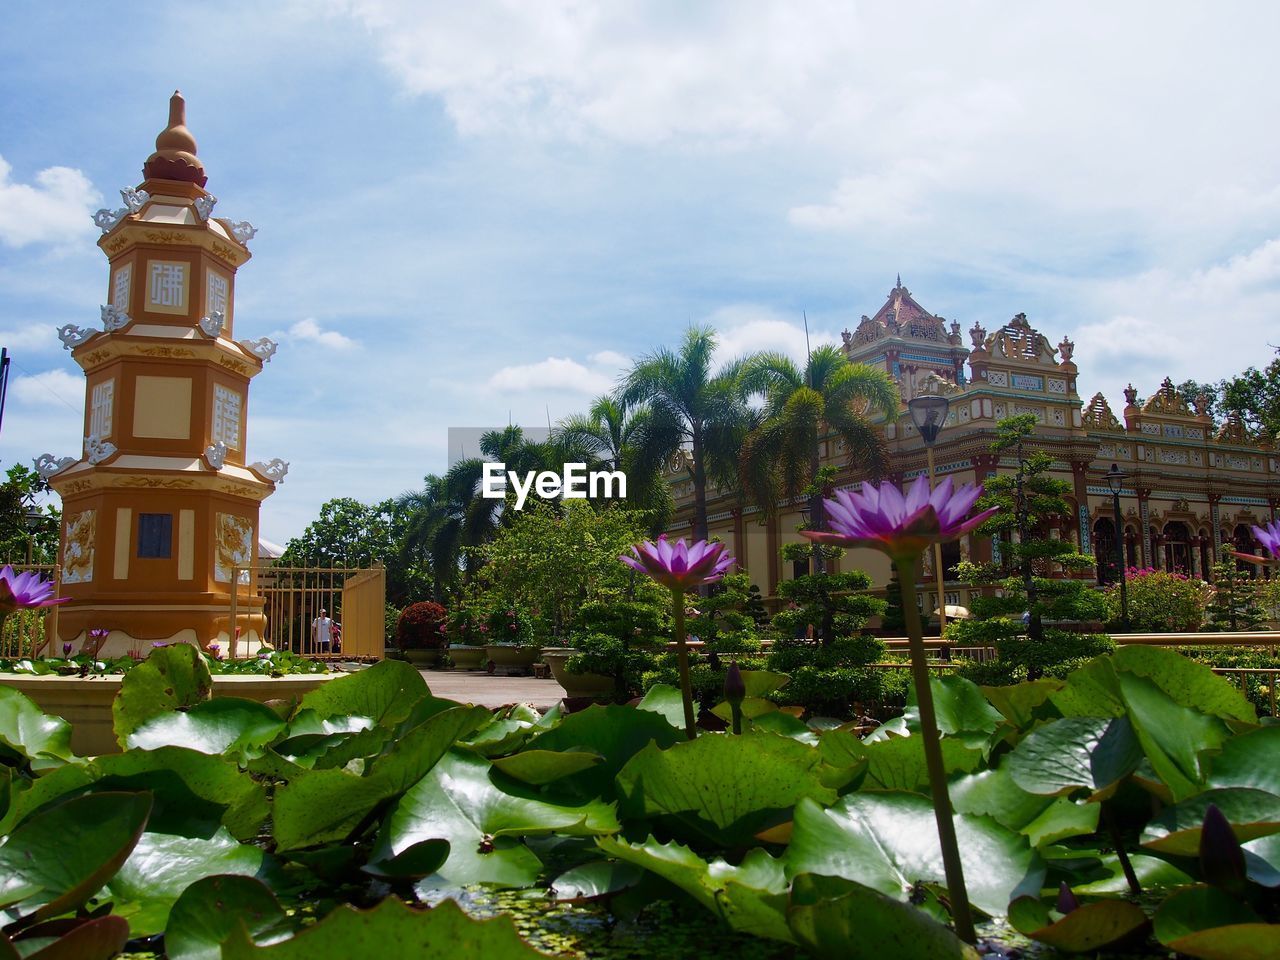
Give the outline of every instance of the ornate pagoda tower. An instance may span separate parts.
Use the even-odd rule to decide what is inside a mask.
[[[204,189],[208,178],[185,120],[185,102],[177,91],[170,100],[169,121],[143,167],[143,183],[121,191],[124,208],[99,211],[93,219],[103,232],[98,242],[108,260],[107,303],[101,307],[101,329],[64,325],[58,335],[86,375],[84,440],[81,458],[42,456],[35,464],[63,499],[62,594],[72,598],[58,616],[60,639],[73,641],[98,628],[111,631],[102,652],[116,655],[161,640],[221,645],[225,652],[240,628],[239,654],[257,650],[265,623],[262,600],[235,570],[255,562],[260,505],[288,470],[284,461],[246,462],[246,430],[249,384],[277,349],[269,339],[235,340],[234,286],[237,269],[248,260],[253,226],[212,216],[217,199]],[[229,624],[232,578],[240,579],[236,624]]]

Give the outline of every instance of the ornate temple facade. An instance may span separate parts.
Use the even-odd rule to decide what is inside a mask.
[[[87,378],[83,449],[79,457],[41,456],[35,466],[63,499],[63,523],[60,554],[62,595],[71,597],[57,621],[62,641],[83,640],[90,629],[110,631],[102,653],[115,655],[162,640],[221,644],[225,651],[240,633],[239,653],[255,652],[263,626],[262,599],[241,585],[236,625],[229,622],[230,595],[255,555],[260,505],[288,470],[283,461],[249,462],[246,431],[249,385],[277,348],[268,338],[236,340],[235,273],[248,259],[253,226],[213,216],[217,199],[205,189],[207,178],[185,119],[185,103],[177,92],[171,99],[169,121],[144,165],[142,184],[121,191],[124,207],[95,214],[109,268],[100,328],[66,324],[57,334]]]
[[[1030,445],[1053,457],[1053,475],[1069,483],[1071,515],[1060,518],[1050,535],[1071,540],[1080,551],[1100,559],[1094,576],[1104,583],[1115,574],[1116,537],[1123,537],[1127,565],[1177,571],[1206,579],[1226,544],[1254,554],[1250,526],[1275,519],[1280,505],[1280,454],[1271,443],[1252,441],[1234,417],[1215,427],[1204,399],[1183,397],[1168,378],[1140,405],[1138,388],[1128,386],[1119,417],[1100,393],[1085,402],[1078,394],[1074,345],[1066,336],[1055,345],[1021,313],[992,331],[974,323],[964,345],[959,324],[926,311],[899,280],[878,312],[842,335],[848,359],[882,368],[897,382],[903,403],[896,418],[882,427],[891,452],[890,482],[905,483],[926,471],[926,452],[904,404],[920,392],[941,392],[951,400],[946,424],[934,447],[938,475],[959,484],[1014,470],[1017,462],[990,452],[999,419],[1029,413],[1040,423]],[[804,502],[782,504],[773,520],[727,491],[712,489],[708,504],[710,533],[723,539],[767,597],[775,594],[778,581],[796,575],[779,560],[780,546],[800,539]],[[962,559],[989,560],[1001,544],[972,534],[943,549],[944,570]],[[676,529],[685,533],[692,521],[692,484],[683,465],[676,463],[670,473],[678,507]],[[873,550],[848,551],[843,564],[868,571],[879,586],[889,582],[889,561]],[[862,480],[847,467],[839,440],[822,442],[822,461],[838,468],[837,487],[852,487]],[[1105,477],[1114,462],[1127,476],[1120,497],[1122,530],[1116,530],[1112,494]],[[937,608],[931,555],[926,552],[920,587],[926,611]],[[968,590],[948,576],[945,588],[948,603],[964,604]]]

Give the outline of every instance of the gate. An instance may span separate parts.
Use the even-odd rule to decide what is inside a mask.
[[[278,650],[288,650],[304,656],[326,659],[382,658],[385,653],[385,570],[380,564],[370,568],[334,568],[284,567],[266,564],[233,568],[234,589],[230,601],[230,623],[242,626],[250,611],[240,594],[262,596],[266,625],[263,640]],[[231,656],[242,655],[233,640]]]

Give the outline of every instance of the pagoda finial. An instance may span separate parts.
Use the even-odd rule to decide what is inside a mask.
[[[197,148],[196,140],[186,125],[185,101],[180,92],[176,90],[170,99],[168,126],[156,137],[156,150],[144,164],[143,172],[146,179],[162,179],[189,182],[202,187],[208,181],[203,166],[196,154]]]
[[[901,289],[902,287],[900,272],[897,275],[896,280],[895,289]]]

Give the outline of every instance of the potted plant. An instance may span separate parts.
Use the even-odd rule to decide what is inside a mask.
[[[406,607],[397,620],[396,631],[397,645],[408,661],[416,666],[434,666],[440,658],[441,650],[448,646],[448,638],[446,632],[447,612],[443,606],[431,601],[422,601]]]
[[[541,648],[534,642],[532,624],[524,612],[512,606],[501,606],[492,610],[485,622],[478,627],[486,637],[485,653],[491,669],[504,669],[510,672],[529,672],[538,660]]]
[[[651,604],[619,600],[612,602],[590,602],[582,605],[576,617],[575,629],[569,636],[570,647],[543,649],[542,658],[569,698],[592,697],[608,697],[620,692],[626,694],[639,689],[639,676],[647,669],[652,669],[663,625],[661,612]]]

